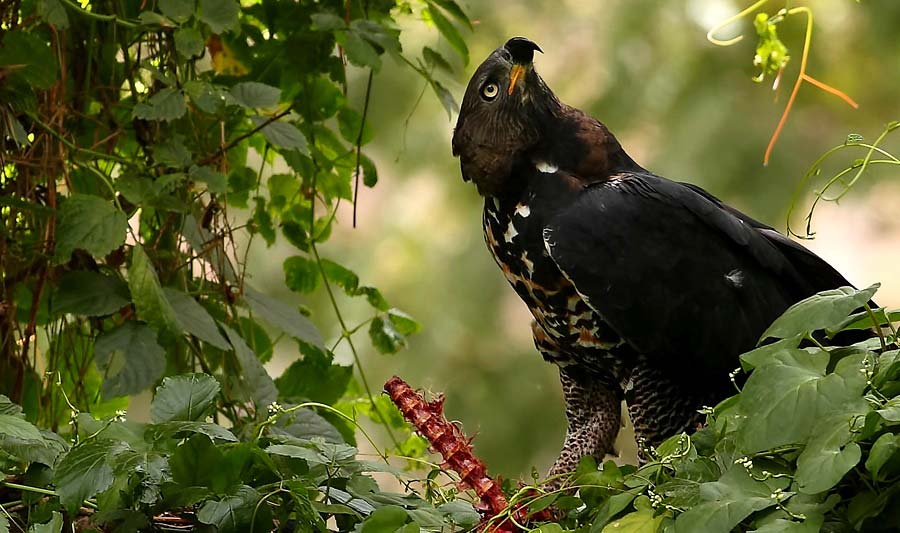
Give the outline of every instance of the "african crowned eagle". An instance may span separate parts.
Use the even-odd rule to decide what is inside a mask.
[[[550,475],[572,471],[584,454],[601,458],[610,451],[620,427],[620,404],[624,397],[638,439],[654,445],[703,421],[698,409],[715,404],[734,392],[728,373],[739,365],[738,355],[753,348],[770,323],[791,305],[819,291],[850,285],[837,271],[806,248],[722,202],[698,186],[664,179],[637,164],[602,123],[559,100],[536,72],[532,63],[537,44],[518,36],[491,53],[476,70],[467,87],[452,140],[453,154],[459,157],[463,179],[473,182],[484,199],[483,226],[486,243],[510,284],[532,312],[534,342],[544,359],[558,366],[565,399],[568,427],[562,451]]]

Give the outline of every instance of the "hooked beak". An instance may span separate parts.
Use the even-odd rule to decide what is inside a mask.
[[[533,58],[534,51],[542,51],[538,45],[526,38],[522,37],[514,37],[505,43],[504,47],[509,53],[514,64],[510,72],[510,80],[508,88],[508,94],[512,95],[518,82],[525,77],[528,68],[530,68]]]
[[[514,64],[510,72],[510,80],[508,88],[508,95],[512,95],[519,80],[525,77],[524,76],[527,69],[523,66],[518,64]]]

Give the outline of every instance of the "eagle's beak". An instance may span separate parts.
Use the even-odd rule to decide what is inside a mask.
[[[527,69],[523,66],[518,64],[514,64],[510,72],[510,80],[508,88],[508,95],[512,95],[514,91],[516,85],[520,79],[524,78]]]

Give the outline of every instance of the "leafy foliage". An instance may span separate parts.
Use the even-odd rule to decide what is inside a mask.
[[[0,36],[0,141],[3,145],[0,185],[2,299],[0,303],[0,470],[6,476],[0,491],[2,530],[28,526],[53,532],[87,514],[91,528],[134,530],[171,521],[225,531],[269,530],[277,523],[320,532],[332,516],[341,530],[386,531],[380,523],[438,525],[473,522],[470,505],[441,511],[442,499],[385,494],[367,472],[400,470],[356,458],[355,433],[359,414],[373,419],[391,439],[394,452],[415,458],[425,453],[390,404],[371,394],[356,346],[368,325],[381,321],[376,351],[396,353],[420,326],[345,266],[319,255],[337,223],[339,205],[360,199],[359,185],[375,186],[378,170],[362,149],[377,134],[367,119],[368,99],[358,103],[346,95],[359,78],[369,93],[385,60],[409,67],[438,88],[432,65],[442,64],[445,75],[469,59],[461,31],[472,24],[454,0],[368,3],[211,0],[106,1],[25,0],[0,7],[4,30]],[[270,247],[281,241],[297,249],[285,264],[286,282],[278,296],[254,289],[247,273],[248,251],[258,237]],[[419,53],[401,48],[399,27],[417,19],[432,20],[460,57],[446,57],[433,46]],[[311,316],[290,293],[332,295],[334,316]],[[148,423],[126,420],[126,410],[141,391],[155,391]],[[275,380],[264,367],[278,345],[295,355],[284,377]],[[344,322],[338,288],[369,315],[359,324]],[[335,363],[334,350],[345,344],[355,356],[353,366]],[[320,330],[340,332],[329,340]],[[284,447],[304,451],[285,455]]]

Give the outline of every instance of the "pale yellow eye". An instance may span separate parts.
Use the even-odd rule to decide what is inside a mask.
[[[489,83],[482,87],[482,94],[487,100],[491,100],[495,98],[499,92],[499,87],[494,83]]]

